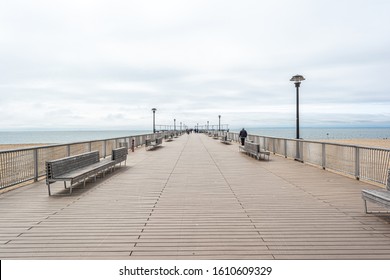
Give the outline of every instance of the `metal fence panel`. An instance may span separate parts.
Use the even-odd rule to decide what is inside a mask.
[[[259,143],[261,148],[286,157],[298,159],[308,163],[328,169],[355,176],[356,177],[386,185],[387,175],[390,168],[390,150],[366,147],[328,143],[322,142],[260,136],[258,135],[248,135],[248,140]],[[145,144],[146,139],[153,139],[157,136],[161,137],[170,132],[165,132],[158,134],[145,134],[111,139],[107,139],[31,148],[2,151],[0,153],[0,189],[38,178],[45,175],[45,161],[88,152],[95,150],[99,151],[101,157],[110,156],[112,149],[125,145],[130,149],[133,138],[135,147]],[[238,133],[229,132],[226,135],[235,141],[239,141]]]
[[[122,145],[129,145],[126,147],[131,148],[131,139],[135,139],[135,145],[138,146],[144,145],[147,138],[153,138],[155,134],[146,134],[142,135],[138,135],[111,139],[96,140],[90,141],[38,147],[12,150],[0,151],[0,189],[8,187],[31,180],[38,180],[39,177],[45,176],[45,162],[51,160],[79,154],[95,150],[99,151],[100,157],[110,156],[112,150]]]

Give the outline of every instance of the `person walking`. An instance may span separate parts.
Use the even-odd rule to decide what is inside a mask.
[[[244,146],[246,137],[247,137],[247,132],[243,127],[239,134],[239,137],[241,141],[241,145]]]

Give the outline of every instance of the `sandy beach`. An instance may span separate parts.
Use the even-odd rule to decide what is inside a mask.
[[[390,139],[331,139],[332,140],[328,139],[324,140],[318,140],[322,142],[333,143],[343,144],[352,145],[362,146],[369,147],[382,148],[386,149],[390,149]]]
[[[0,151],[7,150],[15,149],[26,148],[41,146],[49,145],[47,144],[39,144],[33,143],[35,144],[0,144]]]

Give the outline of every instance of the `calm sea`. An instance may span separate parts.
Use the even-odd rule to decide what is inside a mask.
[[[151,131],[141,130],[127,130],[109,131],[104,131],[0,131],[0,144],[19,144],[42,143],[46,144],[63,143],[68,143],[84,141],[104,139],[137,135],[151,133]],[[300,133],[301,138],[310,140],[331,139],[354,139],[358,138],[377,139],[390,139],[390,128],[301,128]],[[265,136],[287,138],[295,138],[295,128],[246,128],[249,134],[253,134]],[[240,129],[231,129],[232,132],[238,132]]]
[[[105,131],[0,131],[0,144],[21,144],[40,143],[47,144],[68,143],[86,141],[104,139],[114,138],[121,137],[144,134],[151,133],[151,131],[136,130],[122,131],[123,130],[115,131],[111,131],[107,130]]]
[[[386,128],[300,128],[300,138],[311,140],[338,139],[390,139],[390,127]],[[296,138],[296,132],[295,128],[246,128],[249,134],[252,134],[265,136],[285,138]]]

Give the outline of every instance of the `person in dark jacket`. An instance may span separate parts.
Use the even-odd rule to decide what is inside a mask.
[[[239,134],[239,138],[241,139],[241,145],[244,146],[246,137],[247,137],[247,132],[243,127]]]

